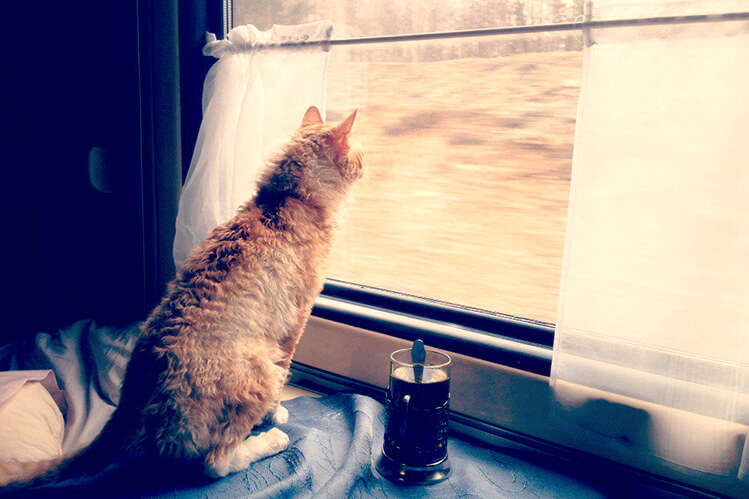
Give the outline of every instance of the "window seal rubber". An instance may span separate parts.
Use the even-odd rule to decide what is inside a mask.
[[[506,315],[493,313],[380,289],[334,280],[328,280],[312,311],[313,316],[411,341],[421,339],[430,346],[543,376],[550,375],[554,329],[553,325]]]

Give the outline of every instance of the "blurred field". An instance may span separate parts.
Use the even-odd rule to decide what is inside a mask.
[[[332,255],[329,277],[549,322],[555,318],[562,258],[576,109],[582,68],[580,51],[531,53],[490,58],[466,58],[435,62],[361,62],[332,59],[329,68],[328,120],[338,120],[358,106],[360,112],[354,133],[365,149],[365,175],[350,202]]]

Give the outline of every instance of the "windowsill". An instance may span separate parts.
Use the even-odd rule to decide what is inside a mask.
[[[516,318],[505,317],[477,318],[475,312],[461,310],[457,307],[450,307],[422,304],[406,298],[390,298],[391,302],[383,302],[382,297],[371,293],[362,293],[363,296],[334,296],[323,294],[316,301],[312,316],[337,323],[381,333],[410,342],[419,339],[433,347],[544,376],[548,376],[551,364],[551,341],[553,337],[553,329],[546,325],[529,322]]]
[[[300,387],[289,384],[284,386],[284,388],[281,397],[281,402],[292,400],[301,397],[306,396],[318,398],[322,396],[320,393],[311,391]]]
[[[515,445],[534,448],[568,460],[576,466],[600,466],[629,474],[632,479],[652,483],[655,488],[666,488],[679,494],[711,491],[730,496],[745,497],[746,487],[727,476],[723,478],[682,469],[675,469],[654,458],[646,458],[652,451],[646,450],[619,455],[603,448],[598,440],[584,439],[550,416],[554,395],[548,377],[448,351],[453,358],[451,389],[452,428],[488,445],[504,447]],[[356,392],[372,396],[382,395],[387,384],[389,353],[410,344],[407,339],[312,316],[294,355],[300,384],[325,393],[340,391]],[[349,380],[342,384],[336,382],[342,377]]]

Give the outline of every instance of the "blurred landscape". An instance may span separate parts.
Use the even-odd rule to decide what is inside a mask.
[[[336,121],[358,108],[359,112],[353,135],[365,152],[365,177],[357,186],[341,223],[328,272],[329,277],[547,322],[555,320],[562,261],[575,121],[582,68],[581,40],[575,34],[533,35],[339,47],[332,49],[328,70],[327,120]],[[235,24],[252,23],[263,29],[275,24],[293,24],[325,17],[336,21],[336,37],[361,36],[573,20],[581,9],[580,2],[548,1],[502,1],[465,2],[446,0],[411,2],[322,0],[287,2],[260,2],[235,0]]]
[[[328,120],[342,119],[356,106],[360,110],[354,132],[365,152],[365,177],[358,185],[344,217],[331,260],[329,277],[550,322],[554,322],[562,260],[575,118],[581,71],[581,54],[574,52],[512,55],[494,59],[464,59],[435,63],[351,63],[339,69],[332,63],[329,71]]]

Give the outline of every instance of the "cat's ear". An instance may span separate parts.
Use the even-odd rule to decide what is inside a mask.
[[[323,123],[321,115],[317,107],[312,105],[306,112],[303,118],[301,128],[313,125],[318,125]]]
[[[357,109],[352,114],[338,125],[335,128],[333,133],[339,140],[346,137],[350,132],[357,114]]]

